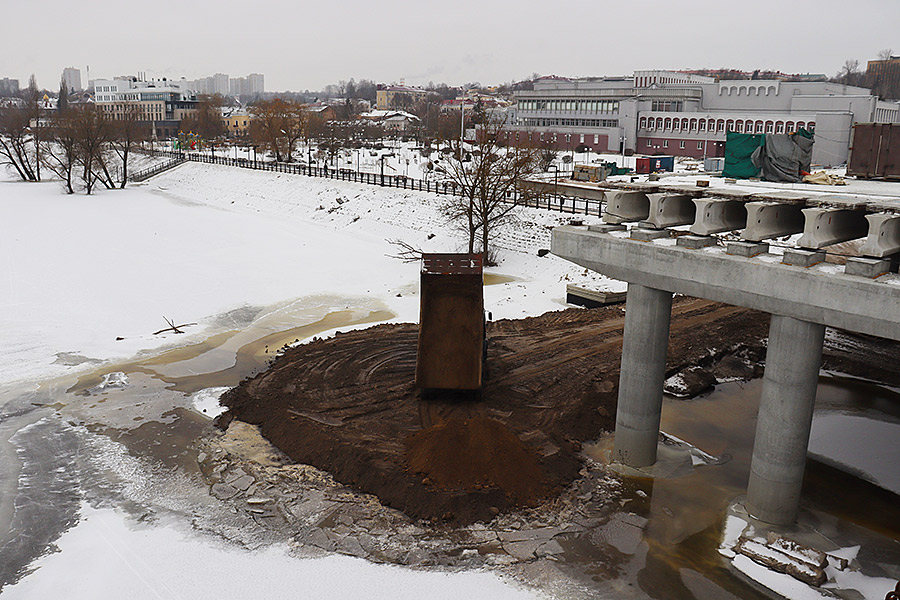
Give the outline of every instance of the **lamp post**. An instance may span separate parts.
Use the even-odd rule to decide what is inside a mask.
[[[380,167],[380,171],[381,185],[384,186],[384,159],[389,157],[393,157],[395,155],[392,153],[388,153],[380,156],[379,159],[381,163]]]
[[[558,166],[553,164],[548,166],[548,170],[552,169],[554,172],[554,197],[558,202]]]

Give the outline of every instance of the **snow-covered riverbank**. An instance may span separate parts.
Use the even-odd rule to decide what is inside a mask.
[[[387,240],[397,238],[429,251],[460,251],[462,236],[441,216],[442,198],[435,195],[189,163],[142,184],[115,191],[99,190],[95,196],[63,195],[58,183],[0,182],[0,402],[26,406],[22,394],[51,378],[69,377],[107,363],[189,344],[275,316],[289,305],[294,316],[306,297],[316,308],[303,317],[311,322],[346,305],[379,303],[400,322],[418,319],[418,265],[389,257],[397,251]],[[65,587],[70,597],[117,597],[125,585],[133,598],[154,598],[178,590],[200,599],[240,590],[241,597],[282,597],[300,590],[321,597],[368,597],[459,596],[515,598],[532,595],[486,573],[430,574],[374,565],[346,558],[294,562],[282,547],[252,553],[191,533],[184,525],[159,528],[138,525],[129,514],[112,508],[96,509],[83,505],[81,521],[56,542],[62,552],[39,559],[36,572],[2,591],[5,597],[33,597]],[[554,257],[537,257],[537,249],[549,247],[549,227],[568,220],[568,216],[526,211],[527,218],[503,231],[497,242],[502,263],[493,272],[510,277],[485,288],[486,305],[496,318],[529,316],[564,307],[565,282],[572,281],[603,287],[621,287]],[[292,573],[247,588],[246,579],[264,567]],[[152,333],[165,327],[163,315],[181,323],[197,322],[183,335]],[[217,569],[198,569],[196,565],[216,563]]]

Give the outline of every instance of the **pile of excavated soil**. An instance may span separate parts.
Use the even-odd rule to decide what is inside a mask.
[[[234,418],[259,426],[263,435],[293,460],[328,471],[341,483],[378,496],[381,501],[413,517],[466,523],[489,519],[498,512],[535,504],[555,495],[579,475],[581,442],[594,439],[613,428],[624,316],[621,306],[587,310],[571,309],[520,320],[503,320],[487,324],[488,350],[482,400],[421,397],[414,387],[417,333],[416,324],[387,324],[311,342],[288,350],[267,370],[242,383],[221,398],[229,410],[218,422],[223,427]],[[680,298],[673,305],[668,365],[670,373],[709,358],[711,348],[732,348],[741,342],[762,347],[769,321],[766,314],[697,299]]]
[[[478,415],[468,419],[455,418],[437,424],[416,433],[407,438],[409,469],[425,478],[426,485],[452,492],[465,492],[469,490],[490,489],[501,490],[515,505],[532,505],[543,497],[548,487],[547,480],[536,454],[528,450],[522,441],[499,421]]]

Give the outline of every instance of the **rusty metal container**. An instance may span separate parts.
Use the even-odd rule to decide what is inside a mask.
[[[855,177],[869,179],[900,179],[900,124],[866,123],[853,124],[850,153],[848,159],[847,174]]]
[[[423,254],[420,283],[420,315],[415,384],[418,388],[426,390],[480,390],[482,383],[484,340],[483,264],[481,254]]]

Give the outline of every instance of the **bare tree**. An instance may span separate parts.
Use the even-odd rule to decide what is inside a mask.
[[[135,104],[127,104],[117,120],[112,125],[111,146],[121,162],[121,174],[119,188],[125,188],[128,175],[128,160],[133,149],[149,137],[148,125],[141,121],[139,106]]]
[[[865,74],[860,71],[858,59],[848,59],[837,74],[833,80],[838,83],[855,86],[864,84]]]
[[[201,95],[198,99],[195,111],[182,119],[180,126],[181,132],[192,132],[198,135],[203,139],[209,141],[225,135],[225,127],[221,111],[224,101],[221,95]]]
[[[270,151],[277,161],[291,161],[298,142],[308,135],[307,114],[302,104],[292,101],[277,99],[261,101],[253,105],[250,109],[253,118],[250,125],[250,136],[254,143],[264,146]]]
[[[892,57],[892,48],[887,48],[879,51],[877,55],[878,60],[890,60]]]
[[[86,194],[91,194],[97,180],[106,181],[108,187],[110,178],[105,168],[104,154],[112,137],[112,122],[100,109],[93,105],[85,105],[72,112],[72,126],[74,130],[78,160],[82,171],[81,175]]]
[[[10,166],[16,171],[23,181],[38,181],[38,176],[31,147],[35,143],[31,127],[31,111],[27,108],[9,107],[0,109],[0,163]]]
[[[75,193],[73,183],[73,175],[78,159],[78,144],[74,125],[73,110],[65,110],[57,114],[42,141],[43,147],[42,158],[45,164],[50,170],[64,181],[66,191],[69,195]]]
[[[497,228],[509,220],[515,207],[511,198],[518,192],[523,193],[522,180],[540,171],[540,151],[534,146],[504,147],[500,137],[505,133],[504,123],[495,119],[489,119],[487,123],[478,129],[478,148],[468,153],[464,147],[459,147],[456,152],[444,159],[439,169],[450,182],[461,192],[461,196],[452,198],[446,206],[446,214],[452,220],[461,224],[468,235],[468,248],[470,253],[474,251],[477,243],[487,265],[494,263],[490,245]]]
[[[35,179],[40,182],[41,178],[41,130],[42,123],[41,120],[42,113],[41,106],[41,92],[37,86],[36,79],[33,73],[29,79],[29,85],[26,91],[26,100],[30,126],[33,139],[32,147],[34,155],[33,160]]]

